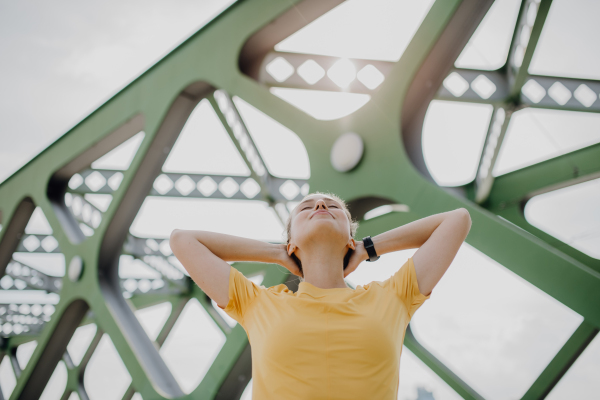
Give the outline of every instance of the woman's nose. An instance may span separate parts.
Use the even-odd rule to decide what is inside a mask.
[[[315,205],[316,205],[317,210],[318,209],[320,208],[327,209],[327,207],[325,201],[321,200],[318,200]]]

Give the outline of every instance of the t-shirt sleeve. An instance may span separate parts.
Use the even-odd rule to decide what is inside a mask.
[[[252,303],[264,288],[251,281],[235,268],[230,265],[229,286],[228,292],[229,296],[229,302],[223,310],[230,316],[239,323],[243,325],[244,315]]]
[[[416,273],[412,257],[406,261],[406,262],[398,271],[384,282],[389,289],[397,295],[406,306],[410,317],[411,318],[418,308],[422,305],[424,301],[430,298],[431,294],[425,296],[420,291],[418,285]]]

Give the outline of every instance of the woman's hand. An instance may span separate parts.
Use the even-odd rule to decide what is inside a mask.
[[[293,274],[297,276],[302,277],[302,275],[298,266],[291,256],[289,256],[287,252],[287,244],[279,244],[278,246],[280,251],[279,252],[278,260],[277,264],[281,265],[287,269]]]
[[[344,278],[354,271],[358,267],[361,262],[366,260],[369,258],[366,250],[362,241],[357,241],[354,251],[350,257],[348,265],[344,270]]]

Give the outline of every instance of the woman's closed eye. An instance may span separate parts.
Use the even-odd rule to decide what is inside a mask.
[[[301,211],[303,211],[309,209],[310,209],[314,208],[310,206],[306,206],[302,208]],[[337,208],[339,209],[340,207],[334,204],[331,204],[331,205],[327,207],[332,208]]]

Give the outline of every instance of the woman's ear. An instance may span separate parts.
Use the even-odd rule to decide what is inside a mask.
[[[350,238],[350,241],[348,242],[348,246],[353,250],[357,249],[356,248],[356,242],[354,238]]]
[[[287,251],[289,256],[291,256],[295,250],[296,248],[296,246],[290,243],[288,243],[287,246]]]

